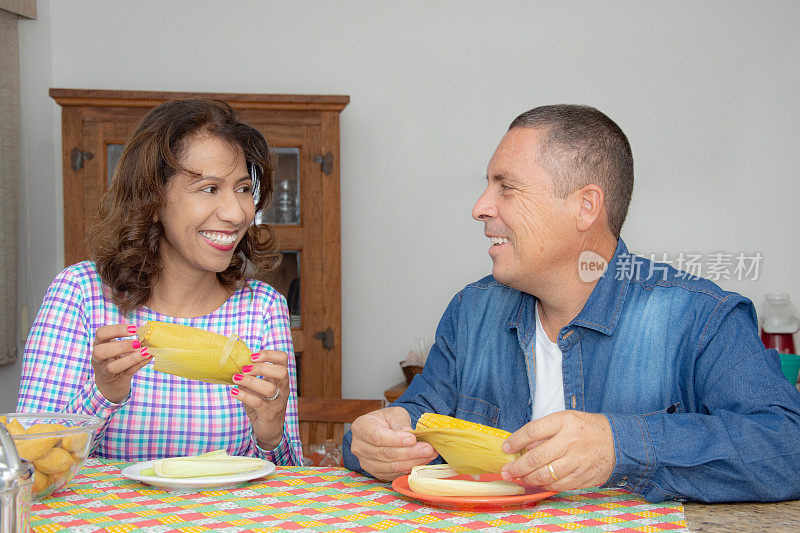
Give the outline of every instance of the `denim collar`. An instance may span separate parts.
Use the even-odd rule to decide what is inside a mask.
[[[631,261],[631,257],[623,240],[620,238],[613,256],[609,262],[608,267],[596,285],[586,303],[580,312],[570,323],[592,329],[609,336],[613,334],[619,320],[627,291],[634,270],[625,266]]]
[[[615,251],[604,274],[602,275],[586,303],[580,312],[565,329],[573,325],[580,326],[595,330],[609,336],[613,334],[619,320],[632,273],[632,269],[625,267],[626,262],[630,262],[630,255],[624,242],[620,237]],[[537,299],[531,294],[520,292],[521,297],[518,305],[512,312],[507,321],[507,328],[520,330],[520,336],[523,343],[531,338],[535,329],[535,307]]]

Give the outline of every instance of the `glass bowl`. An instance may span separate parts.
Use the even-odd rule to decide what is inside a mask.
[[[0,415],[0,420],[10,432],[20,457],[32,463],[35,471],[32,493],[33,499],[40,500],[64,486],[81,468],[90,451],[96,430],[102,425],[102,419],[87,415],[67,413],[43,413],[8,413]]]

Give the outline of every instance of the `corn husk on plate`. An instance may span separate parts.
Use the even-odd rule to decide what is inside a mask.
[[[421,416],[413,432],[419,440],[430,443],[448,464],[422,465],[414,467],[409,475],[399,477],[392,482],[392,487],[398,492],[432,506],[467,511],[492,511],[534,506],[538,501],[557,493],[526,484],[518,480],[510,482],[502,480],[499,474],[501,467],[517,458],[521,454],[507,454],[502,451],[501,444],[511,433],[502,430],[433,413],[426,413]]]
[[[448,465],[444,464],[422,465],[414,467],[407,480],[409,487],[415,492],[423,494],[438,496],[508,496],[525,494],[525,488],[516,483],[498,480],[494,481],[480,481],[479,475],[467,476],[458,476],[456,471]],[[461,479],[465,477],[470,477],[473,479]]]
[[[446,462],[451,467],[459,474],[499,473],[504,465],[518,458],[520,454],[506,454],[501,447],[504,440],[510,436],[509,432],[503,430],[434,413],[425,413],[419,419],[413,432],[418,440],[430,443]]]
[[[141,476],[157,476],[173,478],[191,478],[213,476],[234,475],[257,470],[266,466],[269,462],[265,460],[253,457],[231,456],[223,449],[195,456],[188,456],[163,459],[153,461],[152,467],[140,471]]]
[[[396,478],[392,483],[392,488],[404,496],[422,503],[426,506],[472,512],[491,512],[533,507],[543,500],[557,493],[557,491],[547,491],[539,487],[526,484],[518,480],[510,482],[503,481],[499,474],[462,475],[447,476],[451,471],[447,465],[424,465],[417,468],[415,479],[411,480],[413,473]],[[430,489],[418,485],[421,477],[424,482],[442,482],[434,489],[435,494],[426,492]],[[518,485],[518,490],[505,484]],[[487,486],[493,486],[496,482],[498,485],[487,490]],[[427,467],[436,467],[436,469],[423,470]],[[465,487],[462,483],[469,483]],[[416,488],[411,487],[412,482]]]
[[[208,383],[228,385],[232,384],[232,375],[241,372],[242,367],[250,363],[250,357],[253,352],[248,347],[236,334],[228,337],[201,329],[183,325],[156,321],[148,321],[138,329],[137,336],[142,344],[154,358],[154,370]]]
[[[223,449],[196,456],[188,456],[134,463],[122,469],[121,476],[148,484],[164,490],[197,491],[207,490],[213,488],[220,489],[238,486],[242,483],[259,479],[274,472],[276,466],[268,461],[251,457],[229,456]]]

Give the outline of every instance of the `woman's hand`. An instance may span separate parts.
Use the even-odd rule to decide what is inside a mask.
[[[117,340],[118,338],[132,335],[136,333],[136,327],[123,324],[102,326],[96,330],[91,360],[91,364],[94,370],[96,386],[105,399],[113,403],[118,403],[127,398],[130,392],[130,384],[132,376],[153,358],[147,352],[146,348],[142,348],[138,340]]]
[[[282,440],[286,409],[289,392],[289,377],[287,363],[288,355],[281,351],[263,350],[251,356],[253,363],[242,368],[242,374],[235,374],[232,381],[239,387],[232,389],[231,394],[244,404],[245,411],[250,420],[258,444],[262,449],[271,450],[278,446]]]

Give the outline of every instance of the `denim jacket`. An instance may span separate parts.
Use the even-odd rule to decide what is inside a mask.
[[[668,499],[689,499],[705,501],[772,501],[800,498],[800,393],[783,376],[775,350],[766,350],[758,337],[756,314],[750,301],[738,294],[725,291],[706,279],[691,277],[666,265],[630,255],[620,239],[615,254],[580,313],[558,333],[558,344],[563,354],[563,381],[566,409],[605,414],[610,422],[617,463],[605,486],[623,486],[653,502]],[[501,285],[490,276],[464,287],[451,301],[438,326],[435,342],[423,371],[393,405],[406,408],[414,425],[423,412],[435,412],[514,431],[531,420],[534,374],[535,296]],[[351,433],[344,438],[345,466],[363,472],[350,450]]]

